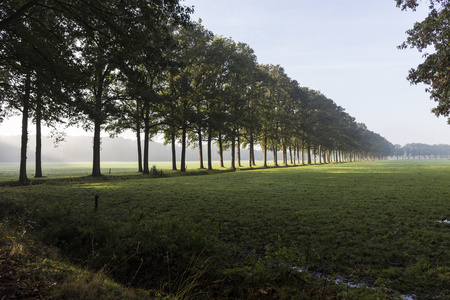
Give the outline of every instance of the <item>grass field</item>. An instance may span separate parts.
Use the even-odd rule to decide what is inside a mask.
[[[101,179],[88,178],[89,165],[55,166],[47,170],[47,179],[25,187],[0,185],[0,214],[5,228],[26,227],[36,241],[59,250],[72,264],[96,271],[100,270],[123,285],[148,291],[152,297],[175,296],[198,298],[254,298],[381,299],[411,296],[415,299],[450,299],[450,161],[386,161],[247,170],[232,172],[218,172],[205,176],[183,176],[166,170],[170,165],[155,164],[164,170],[165,177],[153,178],[137,176],[132,164],[111,164],[112,175]],[[14,176],[14,172],[2,167],[0,181],[6,182]],[[94,212],[94,199],[97,194],[99,201],[98,210]],[[189,174],[206,173],[195,170],[194,163]]]
[[[92,173],[92,162],[77,163],[53,162],[51,163],[47,162],[42,164],[42,168],[44,177],[49,178],[74,177],[87,176]],[[136,162],[102,162],[101,169],[103,175],[111,175],[115,176],[120,175],[132,175],[138,173],[138,166]],[[0,182],[18,180],[19,176],[19,163],[0,163]],[[172,166],[172,162],[151,162],[149,167],[156,166],[158,170],[162,170],[167,173],[171,173]],[[188,171],[196,171],[199,167],[199,161],[187,161],[186,166]],[[30,179],[34,177],[35,169],[35,163],[27,163],[27,174]],[[224,162],[226,168],[220,168],[220,163],[217,161],[213,161],[213,169],[225,170],[229,168],[229,162]],[[245,169],[248,164],[246,161],[242,163],[244,165],[243,169]],[[256,161],[257,165],[262,165],[262,161]],[[177,168],[180,169],[180,164],[178,163]],[[269,162],[269,168],[271,165]]]

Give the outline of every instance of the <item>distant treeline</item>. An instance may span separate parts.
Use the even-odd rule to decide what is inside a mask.
[[[399,145],[395,145],[395,157],[398,159],[450,159],[450,145],[445,144],[431,145],[419,143],[411,143],[403,146],[403,147]]]

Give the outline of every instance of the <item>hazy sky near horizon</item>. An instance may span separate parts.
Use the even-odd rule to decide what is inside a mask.
[[[425,85],[411,86],[406,79],[409,69],[415,67],[423,61],[422,54],[415,49],[398,50],[397,46],[407,38],[405,31],[413,27],[414,22],[423,20],[427,14],[427,4],[425,0],[416,12],[405,12],[396,7],[394,0],[324,0],[320,1],[310,0],[184,0],[182,4],[196,7],[192,19],[196,21],[201,17],[203,26],[217,35],[231,38],[235,41],[245,43],[254,49],[259,63],[281,65],[289,77],[298,81],[300,85],[319,91],[342,107],[359,122],[366,124],[369,130],[379,133],[394,144],[418,143],[437,144],[441,143],[450,144],[450,127],[445,117],[437,118],[430,110],[436,105],[425,91]],[[0,125],[0,135],[20,135],[20,122],[15,118]],[[91,135],[80,130],[69,130],[68,134]],[[130,132],[123,137],[134,138]]]

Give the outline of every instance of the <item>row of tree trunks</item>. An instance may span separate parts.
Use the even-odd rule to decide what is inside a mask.
[[[322,145],[311,147],[311,145],[302,143],[301,148],[298,142],[288,146],[283,141],[282,148],[283,165],[288,167],[288,160],[291,165],[301,164],[305,165],[305,158],[307,158],[308,164],[317,164],[317,158],[319,164],[335,162],[350,162],[359,160],[357,153],[348,153],[336,150],[335,151],[323,150]],[[232,145],[232,152],[233,158],[230,167],[235,170],[237,161],[237,167],[242,167],[241,160],[241,140],[237,136]],[[207,144],[208,166],[208,170],[212,170],[212,131],[211,128],[208,132]],[[256,166],[254,151],[254,142],[253,135],[250,133],[249,142],[249,167]],[[202,133],[199,129],[197,132],[199,147],[199,156],[200,168],[204,169],[203,158]],[[186,149],[186,131],[182,136],[182,157],[181,162],[182,166],[181,170],[186,172],[186,166],[185,155]],[[176,162],[175,139],[175,133],[171,134],[172,154],[172,169],[177,171]],[[220,161],[221,167],[224,167],[222,135],[220,133],[217,141],[219,149]],[[263,166],[267,168],[267,136],[264,136],[264,142],[262,143],[263,151]],[[278,151],[277,146],[272,146],[274,165],[278,167]],[[149,160],[146,156],[144,160]]]
[[[296,143],[293,148],[292,146],[287,147],[282,144],[283,165],[288,167],[288,160],[287,151],[289,151],[289,161],[292,166],[298,164],[304,165],[306,156],[309,164],[317,164],[317,158],[320,164],[327,164],[333,162],[350,162],[362,160],[361,155],[353,152],[348,153],[336,150],[335,151],[323,150],[321,145],[312,147],[308,145],[299,146],[299,143]],[[232,151],[231,154],[232,156],[230,168],[236,170],[236,162],[239,167],[242,167],[241,162],[241,143],[239,138],[237,137],[231,147]],[[212,130],[208,130],[207,142],[208,170],[212,170]],[[172,169],[177,171],[176,160],[176,151],[175,147],[176,143],[175,137],[175,133],[171,133],[172,159]],[[249,167],[255,166],[254,144],[253,135],[249,140]],[[182,166],[181,171],[186,171],[185,150],[186,152],[186,130],[182,135],[182,155],[181,162]],[[204,168],[203,162],[202,134],[198,131],[199,153],[200,168]],[[263,166],[267,168],[267,136],[264,136],[264,142],[262,143],[263,161]],[[221,167],[223,167],[223,147],[221,134],[220,133],[217,141],[219,149]],[[273,146],[273,153],[274,165],[277,166],[278,160],[277,156],[278,150],[276,146]],[[148,148],[144,152],[144,161],[148,161]],[[140,139],[139,126],[137,132],[138,141]],[[138,142],[138,153],[140,150],[140,142]],[[144,168],[144,175],[148,168],[148,163],[146,168]],[[145,144],[148,145],[149,140],[145,139]],[[139,166],[142,160],[139,158]],[[142,157],[139,152],[138,157]]]

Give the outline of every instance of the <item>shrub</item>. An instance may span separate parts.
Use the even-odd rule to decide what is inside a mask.
[[[163,177],[164,175],[163,170],[162,172],[162,168],[161,170],[157,169],[156,165],[153,165],[150,170],[150,172],[149,172],[151,176],[156,177]]]

